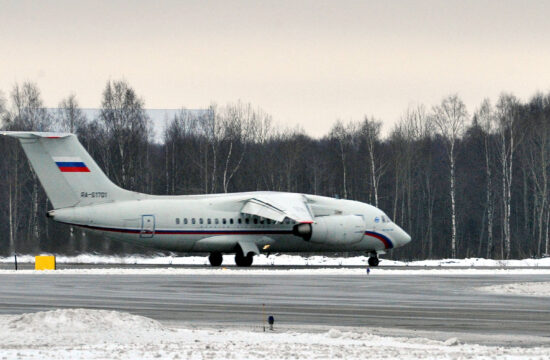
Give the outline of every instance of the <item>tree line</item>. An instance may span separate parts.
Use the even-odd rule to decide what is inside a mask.
[[[328,134],[318,139],[310,137],[298,127],[292,129],[278,127],[270,115],[250,104],[239,102],[222,106],[213,104],[201,113],[181,109],[173,118],[167,120],[162,143],[155,142],[153,126],[144,109],[144,101],[126,81],[108,81],[104,89],[99,114],[88,119],[80,109],[76,96],[71,95],[61,101],[56,111],[49,110],[44,106],[38,86],[29,82],[15,85],[8,94],[0,93],[0,129],[75,132],[82,143],[106,174],[120,187],[152,194],[196,194],[263,190],[297,192],[344,198],[367,202],[382,209],[412,236],[413,242],[404,248],[394,250],[389,256],[404,259],[466,257],[509,258],[543,256],[549,253],[550,197],[550,94],[537,93],[526,103],[511,94],[501,94],[494,104],[486,98],[470,113],[458,95],[449,95],[433,106],[418,105],[405,110],[399,122],[383,137],[381,120],[369,116],[357,121],[344,122],[337,120]],[[1,138],[0,143],[0,211],[0,251],[3,255],[43,251],[71,254],[86,252],[116,253],[144,252],[148,250],[106,240],[81,230],[49,221],[44,215],[51,207],[19,145],[12,138]]]

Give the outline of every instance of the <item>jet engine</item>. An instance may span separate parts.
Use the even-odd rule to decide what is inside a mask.
[[[328,216],[316,217],[314,223],[303,223],[295,225],[293,229],[293,234],[313,243],[333,245],[342,244],[352,244],[361,241],[364,235],[365,225],[363,217],[355,215],[338,215],[336,216]]]

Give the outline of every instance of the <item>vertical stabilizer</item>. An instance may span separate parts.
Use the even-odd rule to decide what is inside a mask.
[[[122,189],[111,182],[73,134],[61,133],[31,132],[11,132],[7,131],[0,134],[12,137],[18,138],[24,150],[50,201],[55,209],[76,206],[84,206],[94,204],[137,199],[141,194]]]

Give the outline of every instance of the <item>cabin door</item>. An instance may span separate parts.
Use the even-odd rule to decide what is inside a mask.
[[[142,215],[142,224],[140,233],[140,237],[143,238],[151,238],[154,236],[155,228],[155,219],[154,215]]]

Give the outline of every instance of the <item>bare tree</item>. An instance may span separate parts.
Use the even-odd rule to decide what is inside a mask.
[[[483,133],[486,180],[486,206],[487,228],[487,249],[486,254],[487,258],[491,258],[493,250],[493,227],[494,207],[494,203],[492,191],[492,174],[491,163],[492,165],[490,140],[495,128],[495,120],[496,122],[494,111],[489,100],[485,98],[476,114]]]
[[[357,125],[353,123],[349,123],[346,127],[339,119],[331,130],[330,135],[331,138],[337,141],[342,168],[342,182],[343,198],[348,198],[347,171],[346,155],[348,151],[348,148],[352,145],[353,139],[352,133],[354,133],[354,129]]]
[[[212,158],[211,162],[212,166],[210,177],[210,187],[206,181],[205,182],[205,186],[206,192],[213,193],[217,191],[217,179],[218,159],[219,147],[224,135],[223,122],[221,118],[216,104],[212,104],[209,108],[207,114],[201,118],[199,125],[202,133],[206,138],[208,146],[211,150]],[[208,175],[208,152],[205,155],[205,167],[206,175]]]
[[[0,91],[0,129],[4,127],[4,125],[6,114],[6,100],[2,91]]]
[[[550,107],[550,97],[545,97],[540,94],[533,98],[531,102],[532,108],[532,112],[531,126],[523,131],[528,132],[525,149],[527,162],[528,166],[534,186],[534,200],[536,215],[533,222],[535,223],[537,244],[537,255],[539,256],[548,254],[548,245],[549,241],[548,230],[548,218],[550,210],[548,204],[549,190],[550,152],[550,117],[543,109]],[[542,248],[544,243],[544,251]]]
[[[79,106],[78,102],[75,95],[71,94],[66,98],[62,100],[59,104],[57,112],[58,122],[58,126],[61,131],[72,133],[77,133],[82,127],[86,122],[86,118]]]
[[[13,129],[47,131],[50,129],[51,119],[42,101],[40,91],[35,83],[25,82],[22,85],[16,84],[11,93],[11,99],[13,108],[9,118],[8,126]],[[29,222],[27,222],[32,239],[35,244],[38,244],[40,240],[39,211],[39,203],[41,199],[47,200],[40,190],[37,177],[33,169],[29,164],[32,186],[32,210]],[[13,186],[18,186],[17,181]]]
[[[378,206],[378,196],[379,180],[382,175],[384,166],[377,165],[375,150],[376,145],[380,140],[380,135],[382,123],[373,119],[369,120],[366,116],[361,126],[361,132],[366,142],[368,152],[370,167],[370,173],[372,192],[374,195],[374,203],[377,208]]]
[[[502,94],[499,99],[496,106],[496,113],[500,143],[500,159],[502,170],[502,186],[503,212],[502,223],[504,239],[504,247],[502,256],[509,259],[511,250],[511,232],[510,225],[513,170],[514,153],[519,143],[516,128],[518,125],[518,100],[514,95]]]
[[[457,254],[457,246],[456,244],[457,236],[455,180],[456,144],[463,134],[468,114],[465,106],[461,99],[458,98],[458,95],[452,95],[443,99],[440,105],[433,108],[434,115],[433,118],[434,123],[445,142],[450,169],[450,179],[451,215],[452,230],[451,228],[451,254],[452,258],[456,258]]]
[[[99,117],[99,121],[105,128],[109,138],[112,142],[110,147],[112,160],[109,164],[111,168],[111,175],[116,179],[118,184],[124,187],[139,190],[139,186],[146,186],[145,182],[138,181],[146,175],[143,171],[147,157],[147,149],[151,132],[150,121],[143,108],[143,100],[139,98],[135,92],[126,81],[109,81],[103,93],[102,106]]]

